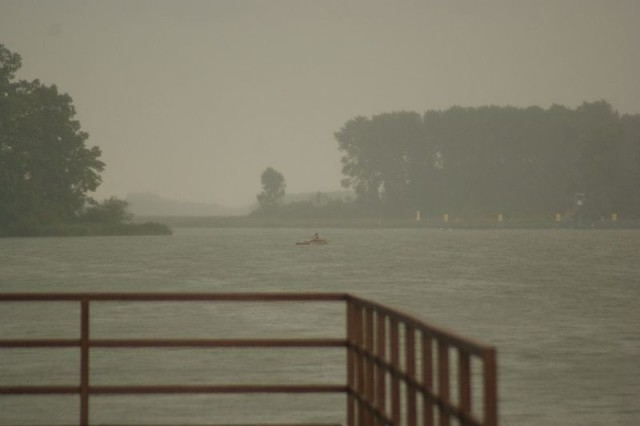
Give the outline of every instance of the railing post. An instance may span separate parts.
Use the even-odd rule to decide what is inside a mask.
[[[450,381],[449,372],[449,344],[443,339],[438,339],[438,388],[440,399],[443,405],[439,411],[440,426],[449,426],[450,422],[449,415],[444,409],[444,406],[450,404],[449,395],[449,379]]]
[[[496,354],[495,349],[489,348],[484,351],[483,357],[484,375],[483,373],[484,385],[484,424],[487,426],[497,426],[498,422],[497,409],[497,381],[496,358]]]
[[[373,310],[370,308],[365,308],[365,325],[364,329],[365,333],[365,350],[366,356],[365,367],[365,399],[367,402],[367,424],[372,425],[375,421],[375,416],[372,410],[375,406],[374,404],[375,390],[374,362],[372,358],[374,346],[374,333]]]
[[[377,347],[376,354],[381,363],[386,362],[386,321],[385,314],[379,310],[376,317],[377,325],[377,338],[376,345]],[[377,395],[376,399],[377,403],[376,406],[380,414],[385,414],[386,398],[386,369],[380,364],[377,369]],[[378,424],[383,425],[384,421],[380,418]]]
[[[391,317],[390,326],[390,351],[391,365],[393,369],[391,380],[391,419],[394,426],[399,426],[401,421],[400,398],[400,388],[399,379],[397,374],[400,370],[399,341],[399,326],[398,321],[395,317]]]
[[[354,331],[355,319],[354,305],[352,299],[347,299],[346,304],[347,312],[346,316],[347,338],[347,385],[348,389],[347,396],[347,426],[355,426],[355,399],[353,395],[355,391],[355,352],[353,346],[355,343]]]
[[[416,377],[415,337],[415,331],[413,327],[409,325],[405,325],[405,350],[406,372],[407,375],[410,380],[415,381]],[[407,382],[406,386],[407,388],[406,397],[407,401],[406,405],[407,413],[407,422],[408,426],[416,426],[417,420],[416,391],[415,387],[411,383]]]
[[[368,426],[365,421],[366,413],[366,406],[363,400],[365,389],[365,369],[364,356],[362,355],[363,347],[363,307],[357,304],[355,306],[355,328],[355,344],[357,352],[356,353],[356,392],[358,396],[357,407],[357,424],[361,426]]]
[[[422,333],[422,360],[423,376],[422,380],[424,388],[429,391],[430,394],[433,394],[433,385],[432,342],[432,337],[426,333]],[[423,399],[423,422],[424,426],[433,426],[433,408],[434,406],[431,400],[431,395],[425,395]]]
[[[80,426],[88,426],[89,422],[89,335],[89,299],[83,298],[81,301],[81,321],[80,344]]]
[[[458,384],[460,412],[461,411],[463,415],[471,417],[471,376],[470,357],[469,353],[461,349],[458,349]],[[465,425],[469,423],[463,420],[461,424]]]

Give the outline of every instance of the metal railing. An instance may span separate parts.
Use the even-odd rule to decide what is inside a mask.
[[[497,408],[496,355],[494,348],[430,325],[409,315],[373,302],[350,296],[347,301],[348,307],[348,383],[350,391],[348,401],[348,425],[448,425],[453,418],[463,425],[498,425]],[[473,384],[474,377],[471,367],[471,359],[475,357],[480,364],[480,371],[475,378],[481,382]],[[474,411],[472,393],[474,388],[479,390],[480,416]],[[452,373],[451,359],[457,355],[456,375]],[[451,394],[452,382],[457,384],[457,397]]]
[[[0,339],[0,349],[31,348],[80,348],[79,384],[74,386],[38,385],[0,386],[0,395],[76,394],[80,396],[79,425],[89,425],[90,396],[122,394],[234,394],[277,393],[300,394],[342,393],[347,395],[347,422],[348,426],[381,425],[449,425],[452,419],[463,425],[482,425],[493,426],[498,424],[497,405],[496,359],[494,348],[457,335],[385,306],[345,293],[72,293],[32,294],[0,293],[0,304],[8,302],[78,302],[80,306],[80,337],[75,339]],[[90,349],[95,348],[235,348],[346,348],[347,370],[346,383],[331,385],[322,384],[294,385],[269,384],[219,385],[153,385],[99,386],[90,384]],[[346,338],[294,339],[98,339],[91,337],[90,307],[95,302],[346,302]],[[451,394],[452,383],[458,390]],[[453,366],[451,360],[457,356],[457,363]]]

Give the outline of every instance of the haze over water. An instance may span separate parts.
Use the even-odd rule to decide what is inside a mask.
[[[329,246],[294,246],[294,242],[309,236],[301,229],[189,229],[184,228],[169,237],[43,238],[0,240],[0,292],[134,291],[139,292],[333,291],[354,293],[410,312],[426,320],[498,347],[500,415],[502,425],[633,425],[640,422],[639,312],[640,230],[453,231],[418,229],[325,229],[320,234],[330,240]],[[115,384],[149,380],[146,372],[154,375],[150,383],[224,383],[237,378],[246,383],[275,377],[277,381],[334,383],[344,381],[344,355],[341,351],[312,354],[306,362],[279,351],[264,357],[252,353],[218,354],[134,351],[131,355],[108,352],[93,359],[96,383]],[[291,332],[306,336],[341,336],[343,311],[323,306],[284,310],[219,308],[213,311],[197,305],[193,309],[143,313],[146,321],[134,320],[124,308],[93,313],[103,320],[94,331],[98,335],[158,336],[160,330],[171,337],[250,336],[253,329],[275,336]],[[343,420],[344,398],[292,399],[252,398],[242,420],[230,413],[239,401],[212,401],[207,397],[146,397],[139,399],[96,398],[91,407],[94,422],[155,423],[214,423],[232,420],[256,422],[291,421],[286,408],[293,407],[301,422]],[[68,384],[77,382],[77,351],[48,353],[52,358],[42,358],[27,350],[0,352],[0,380],[3,384],[38,383]],[[29,336],[77,336],[77,308],[66,314],[32,306],[20,315],[15,307],[0,306],[0,336],[14,337],[25,331]],[[37,404],[28,406],[28,398],[0,398],[0,425],[74,423],[77,418],[77,400],[37,397]],[[258,372],[235,376],[241,362],[260,367]],[[43,318],[48,312],[55,316],[51,322]]]

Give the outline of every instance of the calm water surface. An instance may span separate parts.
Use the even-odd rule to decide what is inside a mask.
[[[380,301],[473,338],[498,346],[500,417],[502,425],[640,425],[640,230],[456,231],[416,229],[323,230],[322,235],[331,241],[328,246],[296,246],[292,243],[311,234],[297,229],[178,229],[170,237],[139,237],[0,239],[0,292],[140,291],[223,292],[254,291],[344,291]],[[92,355],[92,384],[248,383],[274,382],[287,383],[344,383],[344,352],[306,350],[304,358],[286,352],[162,350],[104,350]],[[103,304],[92,310],[92,335],[99,337],[244,337],[289,335],[323,337],[342,336],[344,316],[342,307],[321,304],[296,307],[250,304],[247,310],[225,304],[189,304],[181,307]],[[298,421],[343,421],[344,397],[214,396],[96,397],[91,399],[91,418],[96,423],[144,423],[148,424]],[[38,352],[22,350],[0,351],[0,386],[26,384],[77,384],[78,350],[57,349]],[[62,304],[52,306],[0,304],[0,334],[4,339],[20,336],[47,337],[77,337],[78,307]],[[1,425],[77,423],[77,397],[0,397],[0,421]],[[232,410],[242,405],[242,419]],[[245,366],[261,366],[250,373]]]

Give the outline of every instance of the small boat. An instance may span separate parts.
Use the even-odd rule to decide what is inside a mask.
[[[324,245],[328,244],[328,240],[319,238],[313,238],[315,239],[310,239],[294,243],[297,245]]]

